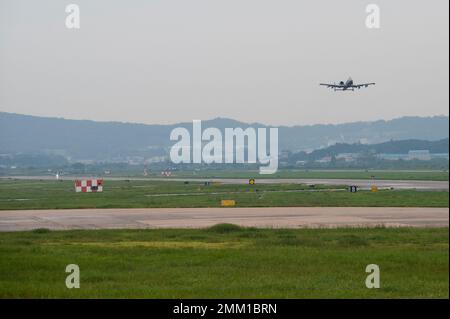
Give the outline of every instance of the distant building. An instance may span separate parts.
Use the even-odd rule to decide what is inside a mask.
[[[428,161],[434,159],[444,159],[448,160],[449,158],[449,154],[447,153],[436,153],[434,154],[429,152],[429,150],[412,150],[405,154],[377,154],[377,158],[385,160],[415,160]]]
[[[410,150],[408,154],[408,159],[411,160],[422,160],[426,161],[431,160],[431,156],[429,150]]]
[[[284,150],[280,152],[279,153],[279,159],[287,159],[291,153],[290,151]]]
[[[338,160],[344,160],[346,162],[351,162],[355,161],[358,157],[359,155],[356,153],[341,153],[336,156],[337,161]]]
[[[153,156],[155,157],[147,158],[146,161],[148,163],[160,163],[166,161],[168,158],[165,156]]]
[[[321,159],[315,161],[318,163],[330,163],[332,161],[332,157],[330,156],[326,156]]]
[[[431,153],[430,155],[432,159],[444,159],[449,160],[449,153]]]
[[[77,162],[82,164],[89,165],[95,164],[95,161],[91,159],[81,159],[77,160]]]
[[[380,154],[376,154],[377,158],[385,160],[390,160],[394,161],[399,160],[408,160],[409,158],[408,154],[390,154],[382,153]]]

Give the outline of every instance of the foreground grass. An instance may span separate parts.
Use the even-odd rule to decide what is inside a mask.
[[[134,208],[157,207],[219,207],[221,199],[235,199],[238,207],[311,206],[316,206],[393,207],[449,207],[449,201],[448,192],[442,191],[425,192],[411,190],[397,191],[385,190],[374,193],[367,191],[361,191],[354,194],[346,191],[344,186],[331,187],[317,186],[313,188],[305,185],[293,184],[237,185],[214,185],[206,186],[202,183],[165,182],[151,181],[105,181],[104,193],[75,193],[73,183],[69,181],[35,181],[13,180],[0,180],[0,210],[15,209],[51,209],[74,208]]]
[[[51,232],[42,230],[31,232],[0,233],[0,297],[7,298],[247,298],[448,298],[449,280],[449,265],[448,228],[442,229],[309,229],[297,230],[245,229],[230,225],[219,225],[209,229],[197,230],[115,230]],[[65,285],[65,267],[69,264],[79,264],[81,272],[81,289],[67,289]],[[378,264],[381,270],[381,289],[367,289],[365,285],[365,267],[369,264]]]

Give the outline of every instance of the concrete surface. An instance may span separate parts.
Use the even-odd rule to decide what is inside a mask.
[[[265,207],[263,208],[154,208],[132,209],[76,209],[54,210],[28,210],[0,211],[0,231],[13,231],[30,230],[38,228],[47,228],[55,230],[76,229],[104,229],[127,228],[133,229],[152,228],[199,228],[211,226],[220,223],[230,223],[247,226],[276,228],[329,227],[373,227],[383,225],[387,227],[449,227],[449,208],[434,208],[350,207]]]
[[[372,185],[381,188],[407,189],[428,190],[440,190],[449,191],[449,181],[432,181],[410,180],[374,180],[352,179],[300,179],[296,178],[292,179],[284,179],[256,178],[256,184],[299,184],[334,185],[354,185],[364,189],[370,189]],[[102,177],[106,180],[125,180],[148,181],[178,181],[201,182],[206,181],[217,182],[225,184],[248,184],[248,179],[220,178],[166,178],[120,177]],[[12,179],[35,180],[55,180],[55,176],[10,176],[8,177],[0,177],[0,179]],[[70,176],[61,176],[60,180],[74,180],[76,177]],[[77,177],[78,179],[85,178],[83,177]]]

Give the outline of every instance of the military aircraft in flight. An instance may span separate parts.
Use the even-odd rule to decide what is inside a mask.
[[[354,83],[351,77],[349,77],[347,81],[341,81],[338,83],[328,84],[330,83],[320,83],[321,86],[326,86],[326,87],[334,89],[334,91],[354,91],[355,88],[359,89],[362,87],[367,87],[371,85],[375,85],[375,83],[371,83],[355,84]]]

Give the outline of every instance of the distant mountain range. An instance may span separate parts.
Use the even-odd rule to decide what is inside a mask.
[[[81,159],[104,160],[129,156],[155,156],[166,155],[169,147],[174,143],[169,140],[170,131],[176,127],[185,127],[192,130],[192,123],[184,123],[169,125],[153,125],[113,122],[100,122],[85,120],[70,120],[59,118],[48,118],[0,112],[0,154],[35,153],[42,153],[62,155],[73,160]],[[434,141],[449,138],[449,119],[446,115],[434,117],[404,117],[388,121],[382,120],[371,122],[358,122],[333,125],[279,126],[279,149],[295,152],[305,150],[311,150],[323,148],[339,143],[354,144],[352,143],[372,144],[381,143],[393,140],[407,140],[412,139]],[[215,127],[223,130],[227,127],[268,127],[262,124],[254,123],[250,124],[224,118],[218,118],[202,122],[202,128]]]

